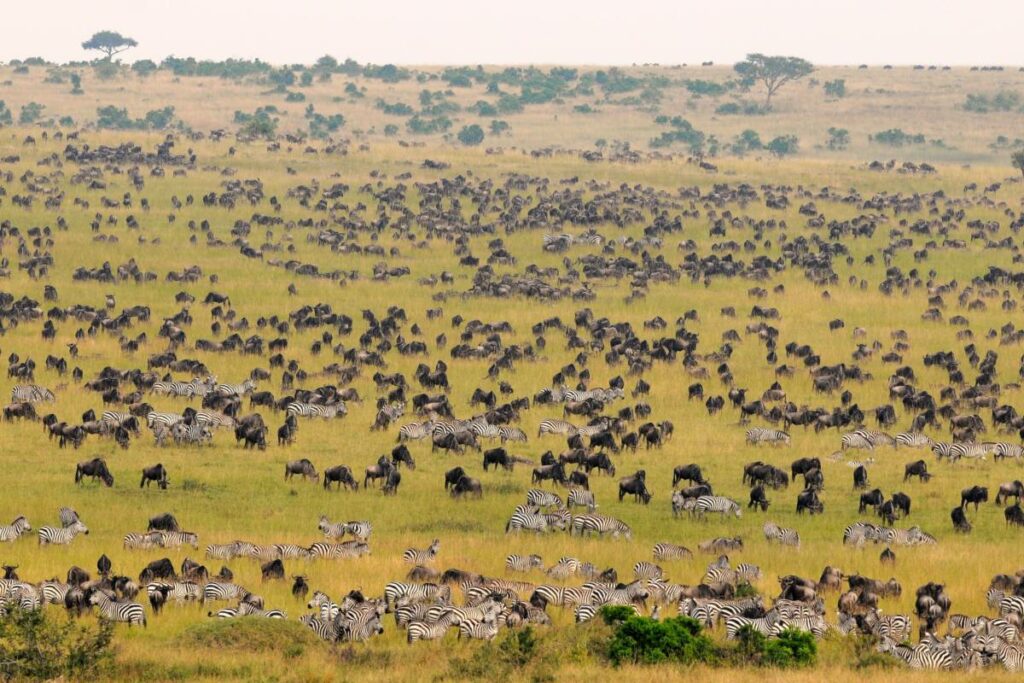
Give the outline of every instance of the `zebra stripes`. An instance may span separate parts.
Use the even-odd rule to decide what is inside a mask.
[[[367,543],[356,540],[335,544],[320,542],[312,544],[309,549],[310,558],[339,559],[350,559],[357,558],[370,553],[370,549]]]
[[[505,565],[507,570],[517,572],[529,572],[542,566],[542,560],[541,556],[534,554],[527,556],[513,554],[507,556]]]
[[[994,447],[993,454],[995,459],[998,460],[1005,458],[1013,458],[1019,460],[1024,456],[1024,446],[1017,444],[1002,442],[997,442]]]
[[[147,426],[151,429],[155,431],[159,428],[163,428],[168,430],[174,425],[184,421],[184,417],[179,414],[153,411],[148,413],[146,417],[147,421]]]
[[[203,397],[210,393],[216,385],[216,380],[213,376],[202,379],[198,378],[193,378],[189,383],[173,381],[168,382],[160,381],[154,383],[150,390],[152,394],[178,397],[191,398],[197,396]]]
[[[134,624],[141,624],[144,628],[147,624],[144,610],[141,604],[133,602],[117,602],[100,589],[90,596],[90,604],[97,606],[102,617],[114,622],[128,623],[129,627]]]
[[[424,439],[432,435],[435,422],[429,422],[417,423],[416,422],[402,425],[399,429],[397,441],[419,440]]]
[[[283,611],[275,609],[269,610],[261,609],[247,602],[243,601],[239,604],[237,612],[239,616],[253,616],[265,618],[280,619],[285,619],[286,615]]]
[[[538,437],[546,434],[571,436],[579,433],[579,428],[564,420],[552,419],[548,419],[541,422],[538,429]]]
[[[435,560],[440,548],[440,543],[439,539],[434,539],[430,545],[424,550],[413,548],[406,549],[402,555],[403,561],[410,564],[421,565],[432,564]]]
[[[58,516],[62,527],[66,528],[80,521],[79,515],[74,509],[67,507],[61,507],[58,511]]]
[[[213,391],[216,395],[225,397],[240,396],[238,397],[246,396],[254,391],[257,387],[256,383],[251,379],[247,379],[240,384],[228,384],[224,383],[216,385]]]
[[[512,515],[506,525],[506,533],[517,531],[525,530],[537,532],[545,532],[549,529],[546,517],[538,512],[526,510],[517,510]]]
[[[692,513],[699,518],[703,518],[708,512],[715,512],[720,514],[723,518],[727,515],[732,515],[738,518],[742,516],[742,507],[735,501],[723,496],[701,496],[696,499]]]
[[[432,624],[419,620],[408,622],[406,627],[407,633],[407,643],[412,644],[420,640],[437,640],[443,638],[447,632],[449,627],[447,623],[436,623]]]
[[[291,402],[286,408],[286,414],[291,416],[300,417],[329,419],[347,415],[347,410],[343,402],[327,406],[323,405],[298,402]]]
[[[197,423],[187,424],[183,422],[178,422],[171,427],[171,435],[175,443],[181,445],[203,445],[211,442],[213,437],[211,428],[203,424]]]
[[[576,507],[586,507],[589,512],[593,512],[597,507],[596,500],[593,492],[582,488],[573,488],[568,492],[566,504],[569,509]]]
[[[202,601],[215,601],[238,600],[243,599],[251,593],[238,584],[213,581],[206,584],[203,588]]]
[[[451,598],[451,586],[428,583],[422,584],[406,582],[391,582],[386,585],[384,591],[384,599],[387,604],[394,604],[400,599],[404,599],[410,602],[437,602],[448,603]]]
[[[50,402],[55,401],[55,396],[49,389],[36,385],[33,384],[29,385],[17,385],[12,388],[11,393],[11,403],[25,402],[29,403]]]
[[[77,521],[67,527],[61,528],[46,526],[41,527],[38,532],[39,545],[69,545],[79,533],[87,535],[89,532],[87,527],[79,521]]]
[[[526,500],[526,504],[539,508],[544,507],[554,507],[561,508],[563,505],[562,500],[557,494],[540,489],[530,489],[527,493]]]
[[[779,526],[773,522],[768,521],[763,526],[763,532],[764,536],[767,541],[795,547],[800,547],[800,539],[799,534],[796,530]]]
[[[746,443],[750,445],[769,444],[776,445],[780,444],[785,445],[789,445],[791,441],[790,435],[784,431],[765,428],[753,428],[746,431]]]
[[[934,647],[927,645],[919,645],[915,647],[910,647],[898,644],[890,638],[882,638],[878,646],[878,652],[887,653],[902,661],[912,669],[952,669],[952,657],[949,651],[943,647]]]
[[[931,438],[924,434],[919,432],[904,432],[896,435],[894,439],[896,448],[902,447],[915,448],[931,447],[935,443]]]
[[[655,544],[653,551],[653,560],[677,560],[688,559],[692,557],[692,552],[687,547],[665,542]]]
[[[522,429],[514,427],[498,426],[498,436],[503,443],[509,441],[526,443],[528,440],[526,433]]]
[[[321,639],[330,642],[334,642],[338,640],[340,634],[333,621],[310,615],[302,615],[299,619],[300,623],[309,628]]]
[[[22,515],[13,520],[10,525],[0,526],[0,542],[10,542],[15,540],[32,529],[27,519]]]
[[[621,536],[630,540],[632,536],[630,526],[618,519],[598,514],[586,514],[573,517],[570,529],[570,536],[574,533],[581,536],[591,533],[595,533],[601,536],[610,535],[615,538]]]
[[[651,562],[641,561],[635,564],[633,568],[634,576],[635,580],[662,579],[664,573],[661,567]]]
[[[160,581],[154,581],[146,585],[146,592],[149,597],[162,592],[161,589],[167,589],[166,598],[179,603],[189,601],[199,601],[203,596],[203,588],[194,582]]]

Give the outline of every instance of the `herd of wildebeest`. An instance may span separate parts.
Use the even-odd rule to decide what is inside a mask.
[[[618,499],[670,504],[674,517],[697,520],[793,506],[799,514],[824,515],[825,462],[849,464],[850,479],[828,482],[872,518],[845,527],[842,544],[882,548],[881,562],[895,562],[895,548],[935,544],[938,531],[903,525],[915,503],[902,491],[887,497],[869,481],[876,454],[916,450],[903,478],[928,482],[937,463],[1021,461],[1024,418],[1011,404],[1024,366],[1008,367],[1024,332],[1015,325],[1024,272],[989,264],[988,253],[1017,254],[1016,237],[1024,222],[1000,182],[961,192],[876,192],[727,181],[674,189],[512,173],[494,178],[440,171],[426,162],[421,181],[377,171],[356,189],[334,177],[274,189],[177,147],[202,142],[203,135],[170,136],[152,151],[133,143],[94,147],[77,135],[56,133],[45,156],[29,141],[0,165],[0,200],[18,209],[0,222],[2,273],[21,295],[0,291],[0,332],[23,340],[8,356],[11,402],[3,409],[4,429],[16,434],[40,422],[55,449],[83,449],[109,441],[124,450],[149,437],[162,449],[200,449],[217,439],[254,451],[303,448],[303,422],[333,419],[346,434],[383,430],[397,445],[365,469],[298,457],[286,463],[283,478],[316,481],[326,490],[380,489],[383,504],[401,505],[403,479],[418,477],[416,458],[449,458],[453,463],[435,489],[457,499],[487,498],[489,489],[473,470],[529,471],[531,489],[494,535],[531,533],[633,539],[631,525],[600,510],[590,477],[618,476]],[[307,584],[301,561],[357,559],[370,553],[371,520],[334,521],[322,516],[317,527],[326,539],[308,546],[240,541],[205,546],[207,565],[164,558],[147,563],[137,578],[116,573],[104,554],[94,574],[73,566],[64,580],[23,581],[12,564],[0,582],[0,611],[56,606],[146,626],[142,592],[157,616],[166,603],[229,601],[210,616],[285,618],[215,565],[248,557],[260,562],[264,581],[294,575],[292,592],[308,609],[300,620],[327,641],[363,641],[383,632],[386,612],[411,643],[446,636],[492,639],[502,628],[551,623],[550,611],[568,608],[578,623],[590,620],[605,605],[625,605],[656,619],[669,606],[732,638],[746,625],[772,637],[785,629],[873,636],[879,649],[917,668],[1024,667],[1024,571],[994,577],[986,597],[992,613],[974,617],[956,613],[941,577],[915,589],[915,615],[888,614],[881,603],[903,592],[901,584],[826,567],[818,578],[784,574],[777,597],[758,595],[762,569],[730,559],[745,547],[741,536],[709,538],[693,549],[662,541],[628,575],[569,556],[547,562],[538,555],[508,555],[505,578],[437,566],[442,540],[403,553],[411,571],[368,595],[356,589],[337,599]],[[703,402],[717,438],[776,456],[810,431],[836,433],[832,455],[793,458],[788,470],[757,459],[741,469],[748,502],[721,495],[695,458],[680,458],[671,482],[650,483],[644,468],[630,473],[629,454],[670,452],[678,418],[668,406],[656,415],[648,396],[680,383],[688,388],[680,400]],[[846,288],[920,302],[920,325],[952,325],[960,348],[921,348],[907,329],[848,328],[840,313],[829,322],[829,348],[810,346],[768,300],[785,295],[784,274],[808,281],[827,307],[830,289]],[[137,241],[140,263],[150,244],[189,242],[198,264],[164,273],[145,271],[138,263],[83,265],[58,248],[66,233],[88,231],[101,261],[105,243]],[[204,250],[236,253],[254,268],[284,268],[293,282],[252,321],[232,307],[247,283],[202,266]],[[724,299],[714,309],[656,314],[636,326],[624,318],[659,287],[687,291],[743,280],[750,303]],[[40,544],[68,544],[89,529],[74,510],[64,507],[58,524],[35,528],[14,509],[0,539],[16,547],[34,531]],[[123,538],[126,549],[200,548],[198,536],[165,512]],[[352,304],[343,285],[370,278],[384,289],[411,277],[430,297],[375,311]],[[952,530],[972,533],[970,514],[991,497],[980,484],[948,495]],[[121,353],[89,376],[77,364],[80,343],[98,337],[116,338]],[[1010,477],[991,498],[1002,507],[1009,534],[1024,524],[1021,481]],[[697,584],[673,583],[665,565],[692,557],[695,551],[715,557]],[[145,286],[157,280],[182,283],[171,314],[154,320]],[[165,188],[181,177],[211,181],[202,197],[174,194],[164,207],[146,194],[152,183]],[[734,351],[756,347],[776,381],[757,387],[733,360]],[[951,252],[978,264],[969,282],[941,278],[928,261]],[[78,462],[73,481],[114,486],[114,473],[104,457]],[[309,278],[339,283],[337,300],[291,305]],[[175,467],[156,462],[142,470],[139,488],[175,487]],[[251,373],[225,384],[216,367],[225,354],[251,359]],[[764,542],[799,548],[800,532],[765,519]],[[76,300],[76,282],[103,282],[112,291],[100,305]],[[522,387],[516,369],[551,363],[547,385]],[[858,404],[862,386],[885,381],[890,401],[877,407]],[[376,418],[369,424],[353,424],[346,405],[376,400]],[[451,269],[425,273],[416,256],[451,251]],[[995,308],[1006,315],[1002,327],[978,330],[968,316]],[[96,404],[80,416],[61,409],[62,396],[75,391]],[[492,320],[465,317],[459,310],[466,301],[491,301]],[[702,321],[714,317],[737,322],[716,340],[701,333]],[[333,271],[298,259],[297,240],[323,261],[351,266]],[[930,391],[919,377],[926,366],[948,374],[946,385]],[[535,311],[528,330],[502,319],[501,310]],[[333,145],[303,151],[324,156],[348,152]],[[71,271],[70,283],[57,287],[52,276]],[[626,285],[626,307],[610,295]],[[378,259],[368,271],[355,256]],[[487,374],[461,370],[467,360]]]

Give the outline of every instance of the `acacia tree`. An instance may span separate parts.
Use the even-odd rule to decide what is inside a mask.
[[[772,96],[787,83],[797,80],[813,72],[814,66],[808,61],[798,57],[770,56],[758,53],[748,54],[745,60],[734,65],[734,69],[744,80],[763,83],[767,91],[765,108],[770,109]]]
[[[137,41],[129,37],[123,36],[120,33],[112,31],[101,31],[96,33],[88,40],[82,43],[82,48],[88,50],[96,50],[102,52],[106,55],[104,61],[110,61],[114,55],[138,45]]]
[[[1011,163],[1013,167],[1021,171],[1024,176],[1024,150],[1014,152],[1011,156]]]

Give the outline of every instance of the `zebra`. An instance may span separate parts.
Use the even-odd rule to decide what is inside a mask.
[[[661,567],[653,563],[645,561],[639,561],[634,565],[633,570],[635,579],[639,580],[652,579],[662,579],[664,573]]]
[[[896,446],[895,440],[892,436],[884,432],[864,429],[855,431],[871,444],[872,447],[887,446]]]
[[[371,426],[371,430],[381,429],[385,429],[392,423],[398,420],[405,413],[405,404],[396,402],[389,405],[382,406],[378,411],[374,422]]]
[[[300,617],[299,622],[312,630],[320,639],[331,642],[336,642],[339,638],[339,632],[333,620],[328,620],[306,614]]]
[[[310,550],[306,547],[293,544],[276,544],[272,547],[276,552],[276,558],[281,559],[308,559],[310,556]]]
[[[994,444],[993,454],[995,459],[998,460],[1009,457],[1019,460],[1024,456],[1024,447],[1018,444],[1003,442],[998,442]]]
[[[150,549],[154,547],[161,547],[163,544],[163,531],[151,531],[143,533],[135,532],[130,532],[123,537],[123,549]]]
[[[224,619],[235,618],[239,616],[239,610],[236,608],[226,608],[213,612],[208,612],[208,617]]]
[[[198,550],[198,535],[192,532],[174,532],[168,531],[166,532],[160,532],[160,539],[159,544],[163,547],[173,548],[188,545]]]
[[[50,402],[55,401],[55,397],[52,391],[43,387],[34,385],[17,385],[12,388],[11,393],[11,402],[16,403],[27,402],[27,403]]]
[[[573,488],[568,492],[566,504],[569,509],[575,506],[586,507],[589,512],[594,512],[598,506],[593,492],[582,488]]]
[[[250,595],[250,592],[238,584],[213,581],[203,586],[202,601],[214,601],[239,600],[243,599]]]
[[[47,604],[65,605],[65,598],[71,587],[70,584],[54,581],[45,581],[41,583],[39,589],[43,602]]]
[[[217,384],[213,390],[214,394],[225,397],[246,396],[253,392],[257,387],[256,383],[250,379],[246,379],[240,384]]]
[[[0,542],[10,542],[15,540],[27,532],[31,531],[31,526],[25,516],[19,516],[13,520],[10,525],[0,526]]]
[[[283,611],[275,609],[269,610],[261,609],[247,602],[243,601],[239,603],[237,614],[240,616],[255,616],[264,618],[281,619],[285,619],[286,615]]]
[[[578,559],[571,557],[563,557],[554,565],[546,570],[546,574],[550,577],[557,580],[563,580],[578,573],[581,563]]]
[[[1024,647],[1016,644],[1007,643],[1004,639],[996,635],[984,635],[978,637],[978,643],[983,653],[1003,665],[1004,669],[1013,672],[1024,670]]]
[[[166,598],[175,600],[176,602],[199,601],[203,595],[203,588],[193,582],[179,582],[175,581],[169,582],[155,581],[147,584],[146,589],[147,595],[152,596],[157,593],[162,593],[162,589],[169,589],[166,593]]]
[[[130,413],[114,411],[104,411],[101,416],[99,421],[106,424],[114,427],[118,427],[129,420],[134,416]]]
[[[997,606],[999,615],[1004,616],[1015,613],[1024,618],[1024,597],[1013,595],[1003,597],[998,601]]]
[[[492,617],[488,620],[479,621],[470,619],[458,621],[458,626],[459,638],[467,637],[466,638],[489,641],[494,639],[498,632],[498,626],[496,618]]]
[[[498,426],[498,435],[502,443],[509,441],[526,443],[528,440],[526,433],[522,429],[514,427]]]
[[[383,633],[384,629],[380,621],[380,617],[383,609],[379,610],[373,601],[367,601],[350,610],[341,612],[335,622],[341,634],[341,639],[348,642],[364,642],[374,635]]]
[[[72,508],[64,506],[58,509],[58,516],[62,527],[66,528],[80,521],[78,513]]]
[[[787,619],[794,618],[800,618],[819,617],[824,615],[825,609],[823,598],[818,598],[812,603],[806,603],[801,601],[779,598],[774,601],[773,608],[779,613],[780,617]]]
[[[829,632],[830,627],[823,617],[819,616],[812,616],[810,617],[782,617],[774,627],[772,634],[776,636],[780,634],[785,630],[790,628],[810,633],[817,638],[822,638]]]
[[[776,542],[782,544],[796,547],[800,547],[800,539],[799,534],[796,530],[779,526],[773,522],[768,521],[763,526],[763,533],[766,540],[770,542]]]
[[[527,556],[513,554],[507,556],[505,565],[507,570],[518,572],[529,572],[542,566],[542,560],[541,556],[534,554]]]
[[[843,536],[843,544],[848,545],[852,544],[860,547],[866,540],[877,541],[879,536],[880,528],[876,525],[866,522],[856,522],[846,527]]]
[[[536,512],[516,510],[512,515],[506,525],[506,533],[513,531],[527,530],[537,532],[544,532],[548,531],[548,524],[545,516]]]
[[[413,548],[406,549],[402,555],[403,561],[410,564],[419,565],[432,564],[435,560],[440,548],[440,543],[439,539],[434,539],[430,545],[424,550]]]
[[[184,417],[176,413],[171,413],[151,411],[146,416],[147,422],[147,426],[155,431],[157,427],[162,427],[168,430],[176,424],[184,421]]]
[[[937,442],[932,445],[931,452],[940,460],[943,458],[951,459],[953,444],[945,442]]]
[[[39,545],[68,545],[79,533],[88,535],[89,530],[81,521],[77,521],[67,527],[61,528],[46,526],[41,527],[38,532]]]
[[[563,505],[562,500],[557,494],[539,489],[530,489],[527,493],[526,500],[526,504],[539,508],[544,507],[554,507],[561,508]]]
[[[337,559],[350,559],[357,558],[370,553],[369,545],[364,542],[358,541],[350,541],[342,543],[334,544],[320,542],[312,544],[309,549],[310,557],[314,558]]]
[[[774,445],[780,444],[789,445],[791,441],[790,435],[784,431],[764,428],[753,428],[746,431],[746,443],[752,445],[766,443]]]
[[[841,438],[841,450],[853,449],[874,450],[875,444],[865,430],[858,430],[850,433],[843,434]]]
[[[576,428],[576,434],[582,437],[591,437],[604,432],[608,430],[607,424],[601,423],[603,424],[589,425],[583,426]]]
[[[705,585],[719,583],[726,583],[735,585],[743,581],[749,583],[761,578],[761,572],[759,567],[755,565],[745,563],[738,565],[735,569],[727,565],[723,566],[717,563],[713,563],[706,568],[706,571],[701,583]]]
[[[911,617],[904,615],[879,615],[875,609],[865,615],[863,619],[864,623],[876,637],[890,638],[896,642],[901,643],[909,640],[912,627]]]
[[[409,621],[406,626],[407,634],[407,643],[412,644],[420,640],[437,640],[443,638],[447,632],[449,627],[447,624],[431,624],[418,620],[416,621]]]
[[[984,460],[988,454],[993,454],[996,450],[997,444],[988,442],[984,443],[954,443],[950,448],[948,457],[952,463],[962,458],[968,458],[972,459],[977,458]]]
[[[196,396],[204,396],[210,392],[215,384],[215,378],[209,377],[202,380],[194,377],[189,383],[172,381],[168,382],[160,381],[154,383],[150,389],[151,393],[161,395],[190,398]]]
[[[343,403],[340,403],[328,406],[315,404],[296,402],[290,402],[286,408],[286,414],[290,416],[301,417],[314,417],[328,419],[346,415],[347,411]]]
[[[130,628],[132,624],[140,624],[145,628],[147,624],[144,610],[141,604],[133,602],[117,602],[102,590],[97,590],[89,598],[90,604],[97,606],[102,617],[114,622],[128,623]]]
[[[572,436],[579,432],[578,428],[567,421],[555,419],[549,419],[541,421],[538,431],[538,437],[547,434]]]
[[[570,529],[570,536],[574,531],[579,535],[584,535],[588,532],[603,536],[609,534],[616,538],[622,536],[627,539],[632,539],[631,528],[619,519],[593,513],[573,517]]]
[[[195,423],[187,424],[183,422],[178,422],[171,427],[171,434],[173,439],[176,444],[195,445],[202,445],[211,442],[213,435],[210,427],[199,423]]]
[[[723,518],[727,515],[732,515],[738,518],[742,516],[742,507],[735,501],[723,496],[701,496],[696,499],[694,507],[693,514],[702,519],[708,512],[715,512],[720,514]]]
[[[229,560],[241,556],[240,547],[243,543],[239,541],[226,544],[211,544],[206,547],[206,558],[213,559]]]
[[[952,665],[952,658],[950,653],[947,649],[921,645],[914,647],[903,646],[888,638],[882,638],[878,646],[878,652],[887,653],[904,662],[912,669],[950,669]]]
[[[571,233],[562,233],[560,234],[545,234],[542,238],[542,247],[544,251],[562,251],[573,245],[575,238]]]
[[[384,588],[384,599],[387,604],[395,604],[401,597],[411,602],[435,602],[440,601],[446,603],[451,599],[451,586],[428,583],[422,584],[406,582],[390,582]]]
[[[222,427],[229,428],[234,428],[236,424],[235,419],[220,412],[200,410],[194,414],[192,420],[195,424],[204,425],[214,429]]]
[[[902,447],[913,448],[931,447],[936,443],[928,436],[920,432],[904,432],[896,435],[894,439],[896,448]]]
[[[347,531],[348,525],[346,522],[331,523],[326,515],[321,515],[317,529],[322,532],[325,537],[332,540],[342,538]]]
[[[741,616],[731,616],[727,618],[725,622],[727,639],[734,640],[743,627],[748,626],[766,636],[772,635],[775,627],[779,620],[778,612],[771,610],[764,617],[756,618],[749,618]]]
[[[421,440],[428,437],[432,434],[434,423],[430,422],[418,423],[415,422],[403,425],[399,428],[397,440],[399,442],[411,440]]]
[[[687,547],[665,542],[655,544],[653,551],[653,560],[677,560],[688,559],[692,557],[692,552]]]
[[[360,541],[367,541],[372,533],[372,524],[368,521],[350,521],[346,523],[345,528],[346,532]]]

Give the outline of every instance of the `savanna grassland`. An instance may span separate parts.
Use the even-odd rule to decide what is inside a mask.
[[[782,350],[789,341],[811,345],[824,365],[855,362],[871,379],[843,383],[863,411],[895,402],[899,419],[891,432],[907,430],[914,414],[889,397],[888,378],[899,364],[914,367],[917,387],[937,397],[949,381],[946,370],[923,365],[924,354],[952,349],[970,385],[977,373],[963,352],[967,342],[998,353],[999,403],[1020,408],[1020,343],[1002,343],[999,329],[1021,316],[999,304],[1022,299],[1016,286],[976,284],[965,301],[984,300],[985,308],[968,310],[957,297],[994,266],[1016,273],[1023,184],[995,139],[1022,137],[1019,112],[971,113],[959,108],[968,93],[1024,89],[1024,74],[1013,71],[822,68],[818,80],[846,79],[847,96],[831,101],[805,80],[780,91],[771,114],[718,116],[713,110],[729,98],[758,99],[757,91],[694,99],[684,87],[664,87],[658,102],[614,105],[567,95],[502,116],[510,128],[470,147],[452,139],[487,86],[449,87],[434,68],[396,83],[340,73],[302,88],[306,101],[289,103],[261,77],[230,79],[127,72],[100,80],[85,66],[81,95],[70,95],[68,82],[46,82],[47,66],[0,69],[0,96],[15,115],[30,101],[45,104],[44,118],[70,116],[74,125],[0,127],[2,251],[7,265],[0,292],[37,301],[40,317],[14,322],[5,303],[0,351],[37,361],[35,382],[55,391],[56,402],[38,409],[74,424],[87,409],[104,410],[99,394],[43,366],[48,354],[64,358],[91,380],[105,367],[146,369],[147,358],[168,348],[159,326],[183,309],[175,294],[195,296],[178,357],[201,359],[221,382],[241,382],[270,356],[195,350],[197,339],[224,340],[204,299],[211,290],[229,296],[241,337],[280,335],[257,321],[323,303],[355,320],[350,334],[329,328],[288,329],[285,356],[308,374],[295,386],[310,389],[339,381],[328,369],[367,332],[364,309],[384,318],[391,305],[405,310],[404,339],[426,342],[428,355],[406,356],[387,349],[384,367],[364,366],[351,384],[361,396],[341,419],[301,421],[295,445],[280,447],[273,436],[285,415],[244,401],[242,413],[261,412],[271,428],[267,450],[244,450],[225,429],[206,448],[158,447],[147,429],[124,451],[111,440],[90,435],[80,449],[59,449],[36,420],[0,424],[0,523],[24,514],[35,528],[56,523],[59,506],[75,508],[91,531],[65,547],[38,547],[34,533],[0,547],[0,560],[29,582],[64,576],[71,564],[93,571],[99,554],[110,556],[114,572],[134,576],[152,559],[202,559],[205,544],[245,541],[307,545],[320,540],[318,517],[372,522],[371,556],[348,560],[286,560],[286,572],[337,598],[355,588],[377,597],[387,582],[405,578],[402,550],[442,542],[436,566],[543,583],[544,574],[507,575],[506,555],[538,553],[547,567],[566,555],[616,569],[625,580],[659,541],[695,546],[712,537],[742,535],[746,546],[731,559],[761,566],[758,592],[774,597],[783,574],[817,579],[825,565],[903,584],[902,597],[882,600],[884,612],[911,614],[917,585],[944,582],[956,613],[991,614],[984,597],[992,576],[1021,568],[1020,535],[991,501],[968,513],[973,533],[954,534],[949,516],[963,488],[1022,478],[1014,461],[937,462],[927,450],[848,452],[836,460],[840,433],[793,427],[790,447],[750,447],[732,406],[710,416],[702,401],[686,399],[693,378],[679,356],[632,375],[627,363],[607,364],[607,339],[587,351],[591,388],[624,377],[627,397],[608,405],[608,413],[644,400],[656,421],[671,420],[675,435],[660,448],[615,454],[619,478],[643,468],[653,497],[648,506],[617,498],[617,477],[590,476],[600,511],[630,524],[631,540],[503,533],[508,516],[530,488],[530,466],[483,473],[478,453],[433,454],[427,441],[409,444],[418,467],[406,470],[395,498],[372,488],[340,493],[282,475],[286,461],[307,457],[321,470],[343,463],[360,473],[395,446],[397,426],[370,432],[380,394],[370,376],[377,371],[406,375],[410,396],[422,390],[412,375],[419,363],[447,362],[455,415],[470,418],[472,391],[508,382],[515,397],[532,397],[580,353],[557,328],[547,329],[542,347],[531,327],[556,316],[569,328],[583,307],[653,342],[683,327],[700,338],[692,361],[710,372],[705,395],[726,395],[709,354],[721,350],[726,331],[738,331],[728,362],[736,385],[756,398],[775,381],[777,364],[794,365],[795,376],[779,379],[790,403],[834,408],[840,395],[814,393],[808,368]],[[287,612],[292,629],[210,625],[209,605],[168,606],[143,629],[117,626],[114,663],[103,675],[120,680],[412,680],[480,677],[472,657],[487,646],[454,638],[408,646],[389,615],[383,635],[363,644],[329,647],[293,623],[307,609],[290,594],[291,580],[263,582],[255,559],[230,560],[236,581]],[[883,666],[839,637],[823,641],[815,669],[795,672],[745,668],[611,667],[601,653],[605,625],[575,626],[571,610],[548,607],[556,625],[542,629],[535,659],[503,673],[518,679],[663,679],[914,680],[925,675]],[[672,516],[672,467],[698,462],[717,493],[747,504],[742,465],[758,459],[782,468],[804,456],[823,459],[825,514],[796,515],[797,484],[769,493],[770,510],[703,522]],[[843,547],[843,528],[861,518],[848,460],[870,457],[871,486],[913,497],[912,514],[897,526],[917,525],[938,539],[935,545],[895,549],[896,566],[880,565],[881,546]],[[462,329],[454,318],[509,324],[501,344],[533,348],[533,356],[489,379],[491,359],[452,359]],[[113,314],[134,305],[150,307],[151,319],[115,333],[76,334],[88,321],[58,320],[52,341],[40,335],[49,309],[79,304],[104,309],[106,295],[114,295]],[[452,128],[418,137],[373,104],[377,98],[418,104],[421,90],[453,90]],[[122,537],[169,511],[200,538],[200,550],[122,550]],[[493,264],[493,278],[534,276],[567,296],[490,296],[473,289],[496,238],[517,262]],[[713,134],[723,145],[750,127],[767,139],[793,133],[802,141],[796,158],[778,158],[761,150],[705,156],[713,172],[693,162]],[[783,245],[800,239],[839,242],[847,251],[828,260],[835,281],[817,284],[783,254]],[[762,255],[781,265],[764,277],[692,277],[682,266],[690,254],[750,262]],[[563,437],[536,436],[541,419],[563,417],[558,405],[532,405],[518,423],[531,439],[508,450],[531,460],[566,450]],[[648,149],[659,114],[684,116],[706,134],[701,148]],[[150,153],[170,134],[178,160],[134,157],[110,161],[71,161],[66,151],[134,143]],[[96,108],[124,106],[132,117],[173,105],[169,130],[98,128]],[[565,201],[568,194],[612,212],[574,223],[553,212],[533,222],[525,214],[544,200]],[[778,308],[778,362],[769,365],[763,343],[745,331],[754,305]],[[483,499],[454,500],[443,491],[443,473],[457,464],[483,483]],[[74,281],[75,268],[117,267],[132,260],[155,280]],[[542,250],[543,234],[600,232],[607,246],[575,245],[562,254]],[[695,585],[714,556],[695,553],[692,560],[661,563],[671,581]],[[114,487],[72,481],[76,462],[103,456],[115,477]],[[868,142],[868,134],[897,127],[943,141],[895,148]],[[725,67],[647,68],[630,74],[728,81]],[[231,193],[227,182],[260,182],[262,198],[206,207],[202,195]],[[324,139],[308,137],[305,107],[344,115],[345,123]],[[277,127],[260,138],[233,117],[275,102]],[[800,531],[800,550],[768,545],[760,529],[767,519]],[[909,278],[906,291],[880,292],[887,268],[881,252],[902,237],[914,242],[892,249],[891,264]],[[858,237],[807,224],[820,214],[827,224],[869,216],[873,233]],[[930,161],[934,174],[868,170],[868,160]],[[953,282],[941,321],[922,321],[932,286]],[[140,470],[159,461],[170,471],[169,489],[138,488]],[[664,281],[638,279],[645,254],[668,262],[675,276]],[[898,365],[882,362],[897,329],[906,331],[910,347]],[[638,244],[655,218],[654,205],[682,230],[649,233],[661,242]],[[584,273],[586,258],[628,259],[614,275]],[[424,203],[426,185],[464,187],[442,199],[443,216]],[[822,149],[829,126],[847,127],[852,142],[843,150]],[[361,248],[336,252],[315,239],[327,227]],[[903,482],[904,464],[926,458],[933,480]],[[18,263],[43,252],[53,256],[46,273],[33,278]],[[198,265],[204,275],[195,283],[169,282],[165,275]],[[988,438],[1018,442],[1017,434],[997,435],[989,410],[956,409],[985,417]],[[182,411],[185,400],[146,395],[156,411]],[[615,139],[639,152],[630,162],[609,160]],[[524,211],[507,222],[497,209],[520,197]],[[259,388],[283,397],[280,367]],[[580,158],[600,138],[609,143],[599,162]],[[147,338],[137,352],[123,352],[119,336]],[[314,265],[325,277],[300,276],[288,263]],[[857,345],[877,343],[870,357],[852,361]],[[347,188],[317,208],[324,191],[340,182]],[[728,194],[743,183],[756,193],[740,202]],[[651,385],[650,396],[629,396],[640,377]],[[379,263],[409,274],[375,279]],[[311,348],[327,329],[335,336],[318,355]],[[897,212],[885,197],[920,198]],[[788,206],[769,209],[766,196],[788,195]],[[478,214],[477,190],[490,195],[488,211]],[[590,115],[572,111],[587,100],[601,111]],[[669,323],[664,331],[644,328],[657,315]],[[58,302],[43,301],[43,286],[56,287]],[[638,212],[630,220],[612,220],[628,205]],[[828,618],[834,622],[836,593],[828,593]],[[300,201],[299,187],[314,188],[309,202]],[[480,267],[460,262],[466,253],[480,258]],[[928,434],[949,441],[947,425]],[[987,668],[985,681],[1010,676]],[[30,228],[50,228],[34,243]],[[426,282],[446,271],[452,282]],[[920,220],[931,234],[909,231]],[[370,244],[388,255],[361,253]],[[427,158],[450,166],[425,168]],[[132,167],[145,182],[133,187]]]

